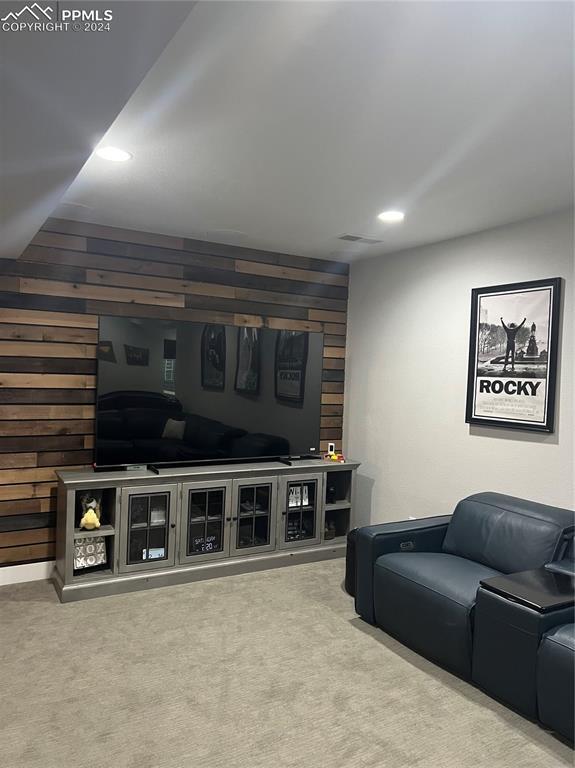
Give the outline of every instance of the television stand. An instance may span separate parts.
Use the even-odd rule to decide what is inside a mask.
[[[62,602],[187,582],[345,556],[347,534],[354,525],[353,482],[358,465],[355,461],[342,464],[300,457],[295,459],[169,467],[157,465],[120,471],[58,471],[58,511],[54,583]],[[79,527],[86,494],[99,501],[101,527],[90,532]],[[99,562],[88,562],[82,552],[88,547],[98,549]]]

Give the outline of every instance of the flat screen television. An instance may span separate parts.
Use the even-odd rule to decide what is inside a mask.
[[[323,333],[291,331],[163,320],[104,316],[100,318],[98,357],[95,465],[99,467],[233,461],[269,457],[289,457],[319,454]]]

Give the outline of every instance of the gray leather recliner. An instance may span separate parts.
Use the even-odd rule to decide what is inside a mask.
[[[452,516],[448,516],[370,526],[358,530],[356,541],[356,611],[365,620],[378,626],[412,648],[466,679],[471,679],[474,606],[480,581],[493,576],[538,568],[563,556],[574,527],[573,512],[492,492],[473,494],[459,502]]]
[[[539,647],[537,662],[537,695],[538,717],[543,724],[556,731],[571,741],[575,740],[575,708],[574,704],[575,658],[575,624],[571,623],[557,626],[549,630],[543,638]]]

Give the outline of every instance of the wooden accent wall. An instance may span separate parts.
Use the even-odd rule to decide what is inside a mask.
[[[324,332],[324,353],[321,420],[322,451],[330,440],[341,450],[348,282],[348,264],[50,218],[18,260],[0,260],[0,566],[53,558],[56,493],[55,472],[60,469],[83,468],[91,463],[94,436],[96,351],[99,315],[133,316]]]

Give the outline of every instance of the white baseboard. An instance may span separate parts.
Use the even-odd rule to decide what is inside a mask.
[[[46,580],[51,578],[54,565],[53,561],[41,562],[0,568],[0,586],[40,580]]]

